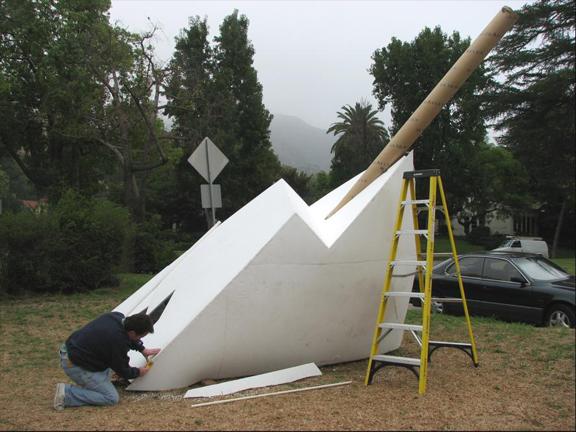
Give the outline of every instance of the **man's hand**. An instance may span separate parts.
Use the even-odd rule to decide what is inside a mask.
[[[152,348],[150,349],[144,349],[142,352],[142,354],[146,357],[157,354],[162,350],[158,348]]]
[[[142,377],[148,373],[150,369],[149,367],[142,367],[140,368],[139,369],[139,377]]]

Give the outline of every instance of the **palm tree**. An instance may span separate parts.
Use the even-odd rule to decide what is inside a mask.
[[[367,168],[382,149],[390,137],[382,121],[376,117],[378,111],[373,109],[371,104],[366,101],[360,101],[353,106],[347,105],[343,106],[336,116],[341,120],[332,124],[326,132],[339,136],[330,151],[334,154],[331,166],[331,178],[333,186],[336,186]]]

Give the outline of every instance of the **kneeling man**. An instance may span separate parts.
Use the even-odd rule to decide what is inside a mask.
[[[140,352],[146,357],[157,354],[160,349],[146,349],[141,340],[146,335],[154,332],[153,323],[149,315],[142,313],[126,317],[121,312],[110,312],[102,315],[73,333],[60,348],[61,365],[64,371],[77,385],[59,383],[56,387],[56,393],[54,399],[54,408],[61,411],[66,407],[73,407],[87,405],[113,405],[119,402],[119,395],[111,380],[112,371],[125,379],[133,379],[146,374],[150,370],[146,367],[129,367],[128,351],[132,349]]]

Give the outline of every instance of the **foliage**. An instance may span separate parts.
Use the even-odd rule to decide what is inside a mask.
[[[208,136],[222,151],[230,161],[218,179],[222,187],[223,209],[219,210],[222,218],[230,215],[275,181],[280,178],[281,166],[271,147],[269,132],[271,116],[262,103],[262,88],[253,65],[254,49],[248,38],[248,19],[236,11],[226,17],[220,27],[220,34],[214,38],[214,48],[209,45],[206,21],[197,17],[190,20],[188,29],[183,30],[177,40],[175,53],[170,63],[170,76],[168,80],[166,113],[174,118],[174,135],[185,149],[178,173],[181,188],[188,194],[186,202],[195,203],[194,208],[189,207],[189,219],[197,216],[200,206],[198,194],[200,179],[191,169],[185,160],[204,137]]]
[[[571,217],[564,230],[573,225],[574,213],[568,210],[574,208],[575,176],[575,75],[575,17],[573,0],[540,0],[524,6],[519,12],[520,17],[518,23],[503,39],[490,59],[490,63],[495,79],[487,97],[487,111],[495,123],[496,129],[503,132],[498,141],[529,169],[531,190],[534,197],[541,204],[542,220],[553,220],[556,227],[554,233],[553,254],[563,229],[563,219]]]
[[[474,245],[478,245],[488,250],[493,249],[499,246],[503,242],[506,237],[504,235],[496,234],[491,234],[490,229],[486,226],[481,225],[471,229],[469,233],[465,237],[468,242]]]
[[[470,39],[462,39],[457,31],[448,37],[439,27],[432,29],[424,28],[412,42],[402,42],[394,37],[388,46],[375,51],[372,57],[373,61],[370,71],[374,78],[374,94],[378,101],[380,110],[390,105],[393,123],[391,132],[395,134],[444,75],[469,46]],[[416,169],[440,168],[451,213],[463,208],[473,188],[478,188],[478,178],[472,175],[466,175],[473,167],[473,157],[479,146],[484,142],[486,133],[478,94],[486,87],[487,79],[484,68],[481,66],[475,70],[449,103],[443,109],[415,143],[414,162]],[[418,190],[419,196],[424,195]]]
[[[55,206],[40,214],[33,214],[29,212],[8,213],[0,217],[0,290],[10,294],[20,294],[25,291],[40,292],[69,292],[89,290],[97,288],[108,282],[121,253],[124,236],[130,223],[128,211],[105,200],[91,199],[83,197],[72,191],[67,191]]]
[[[305,173],[306,172],[299,171],[295,168],[290,166],[282,165],[281,177],[285,180],[304,201],[308,201],[310,193],[309,185],[311,180],[312,176]]]
[[[322,171],[315,174],[310,178],[308,187],[310,192],[307,200],[305,201],[309,204],[312,204],[329,193],[332,189],[332,182],[330,178],[330,174]]]
[[[3,120],[0,124],[0,152],[13,158],[36,187],[41,196],[51,188],[66,184],[89,190],[97,189],[97,176],[93,175],[99,165],[93,161],[101,155],[81,156],[90,150],[90,145],[83,140],[74,139],[69,136],[81,134],[85,127],[84,113],[92,111],[101,101],[101,93],[84,62],[81,46],[86,37],[108,20],[105,14],[110,5],[108,1],[103,0],[87,3],[39,1],[34,3],[8,0],[0,3],[0,26],[3,30],[0,37],[0,115]]]
[[[0,199],[6,196],[7,196],[9,189],[9,178],[6,172],[1,169],[1,166],[0,169]]]
[[[29,212],[18,214],[7,212],[0,216],[0,292],[15,295],[28,291],[41,292],[51,292],[55,286],[53,275],[54,266],[50,259],[55,248],[59,246],[59,238],[56,225],[54,220],[45,216],[38,217]]]
[[[472,178],[467,199],[464,207],[456,212],[456,218],[463,227],[467,234],[472,224],[483,225],[494,215],[509,216],[516,211],[530,208],[533,203],[530,194],[530,188],[528,174],[523,165],[513,157],[511,153],[504,148],[488,144],[483,144],[478,147],[478,151],[470,157],[472,164],[462,174],[462,181]]]
[[[124,189],[124,201],[138,219],[143,214],[143,203],[139,192],[137,173],[146,173],[165,161],[158,135],[157,109],[163,74],[154,62],[151,47],[145,43],[153,36],[153,31],[139,37],[109,23],[110,0],[94,0],[83,2],[39,0],[35,2],[8,0],[0,3],[0,25],[3,30],[0,40],[0,116],[4,119],[0,126],[0,156],[9,155],[35,186],[40,197],[48,194],[55,200],[69,186],[88,195],[106,191],[107,182],[116,171],[120,171]]]
[[[382,121],[376,117],[378,111],[372,109],[372,105],[367,102],[358,102],[353,106],[347,105],[342,107],[336,116],[341,120],[332,124],[326,132],[339,136],[330,151],[334,154],[331,164],[331,179],[335,188],[367,168],[380,152],[389,138]]]
[[[174,243],[164,238],[159,217],[154,217],[143,223],[139,224],[132,235],[131,241],[133,250],[133,270],[137,273],[157,273],[169,264],[176,258],[174,248]]]
[[[170,228],[186,217],[183,208],[188,208],[184,200],[183,193],[179,190],[179,186],[177,172],[179,162],[183,159],[184,152],[182,148],[169,143],[165,147],[166,151],[167,163],[151,172],[145,179],[143,183],[143,191],[145,192],[146,204],[146,216],[155,215],[161,216],[162,227],[166,228]],[[188,164],[188,170],[192,169]],[[198,192],[198,188],[192,192]]]

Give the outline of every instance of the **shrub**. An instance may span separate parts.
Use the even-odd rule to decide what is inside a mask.
[[[54,247],[59,241],[57,228],[51,219],[45,215],[35,215],[28,211],[16,214],[6,213],[0,216],[0,291],[12,295],[17,295],[27,291],[50,291],[54,284],[51,258]]]
[[[69,190],[62,197],[58,203],[46,212],[39,214],[33,214],[25,211],[17,214],[5,214],[0,217],[0,290],[10,294],[20,294],[26,291],[43,292],[65,292],[84,291],[98,288],[108,281],[112,280],[112,270],[121,255],[123,241],[130,222],[128,211],[104,200],[91,199],[85,198]]]
[[[162,230],[160,216],[155,215],[147,221],[138,225],[132,235],[132,242],[133,271],[139,273],[156,273],[173,261],[176,257],[174,241],[170,240],[171,232]]]
[[[106,200],[86,198],[70,191],[64,194],[53,211],[53,216],[59,229],[60,240],[55,251],[55,260],[58,265],[58,286],[61,291],[74,291],[95,289],[101,286],[104,281],[111,279],[112,269],[119,260],[122,253],[123,240],[130,224],[130,219],[128,211]]]

